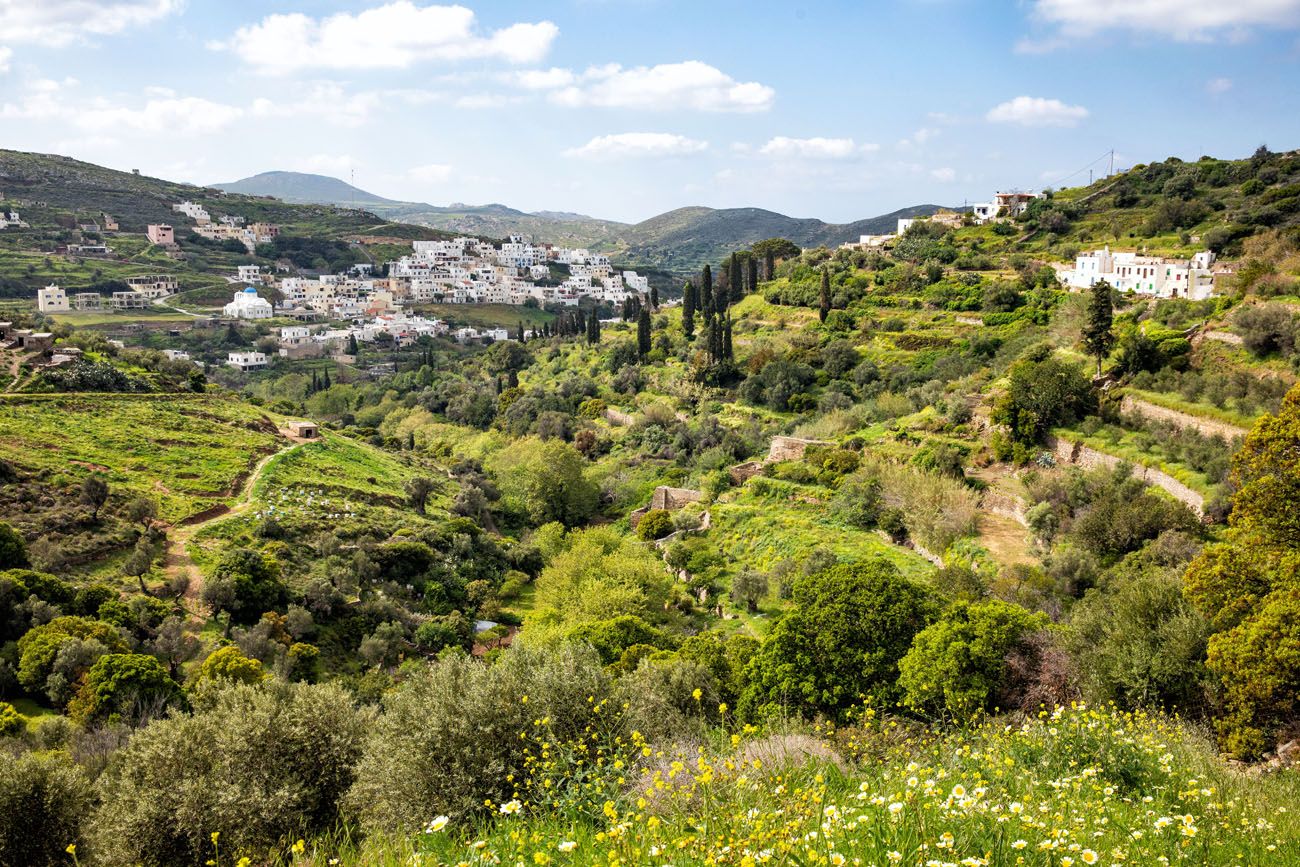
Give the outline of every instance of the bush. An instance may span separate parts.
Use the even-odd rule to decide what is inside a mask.
[[[822,714],[840,718],[865,698],[878,707],[888,705],[898,697],[898,662],[906,653],[915,635],[933,619],[937,607],[929,590],[905,578],[887,560],[875,559],[855,564],[838,565],[795,581],[792,609],[776,624],[748,668],[749,681],[739,703],[739,711],[746,719],[758,719],[787,712],[812,717]]]
[[[93,803],[91,784],[82,770],[57,754],[45,755],[28,754],[17,758],[6,756],[0,762],[0,864],[28,867],[41,867],[67,864],[69,860],[65,848],[82,843],[82,824],[91,811]]]
[[[385,699],[385,712],[375,724],[356,772],[356,781],[346,799],[347,811],[369,832],[409,832],[423,826],[433,816],[443,814],[455,818],[487,810],[514,797],[526,774],[520,734],[538,734],[537,720],[546,719],[544,734],[556,746],[584,736],[595,715],[611,713],[605,702],[611,683],[594,651],[582,645],[563,645],[548,651],[515,645],[506,651],[492,668],[462,654],[442,659],[420,669]],[[607,731],[622,732],[617,718],[603,719]]]
[[[27,721],[25,717],[17,712],[13,705],[6,702],[0,702],[0,738],[14,736],[25,730]]]
[[[663,509],[651,509],[642,516],[636,527],[637,536],[644,540],[657,540],[673,532],[674,526],[671,513]]]
[[[338,686],[276,683],[255,687],[240,684],[208,695],[198,711],[151,722],[115,755],[100,784],[104,803],[92,822],[97,855],[104,863],[156,865],[203,862],[214,855],[211,835],[220,834],[220,853],[233,860],[243,854],[260,860],[275,852],[285,854],[293,840],[332,828],[338,820],[338,802],[351,784],[372,714],[355,708],[349,695]]]
[[[955,602],[940,619],[917,634],[907,654],[899,663],[899,684],[904,691],[903,703],[915,710],[935,715],[945,715],[959,722],[967,721],[978,712],[992,710],[994,700],[999,692],[1013,693],[1017,691],[1009,676],[1008,655],[1021,646],[1026,635],[1047,626],[1047,617],[1040,613],[1032,614],[1020,606],[997,600],[976,603]]]
[[[0,571],[4,570],[26,568],[29,564],[25,542],[22,536],[9,524],[0,522]]]

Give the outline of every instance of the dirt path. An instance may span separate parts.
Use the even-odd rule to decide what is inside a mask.
[[[1169,422],[1182,429],[1194,429],[1207,436],[1220,436],[1229,441],[1238,437],[1243,437],[1249,432],[1241,427],[1224,422],[1171,409],[1129,395],[1125,395],[1121,404],[1122,412],[1138,412],[1143,416],[1156,420]]]
[[[253,505],[252,494],[258,481],[271,461],[302,446],[305,441],[293,440],[290,445],[262,458],[247,475],[233,505],[215,507],[204,513],[202,518],[191,522],[181,521],[169,528],[167,539],[167,550],[164,560],[164,574],[169,582],[181,576],[188,577],[188,585],[184,595],[186,608],[194,618],[199,619],[206,615],[201,599],[203,584],[203,574],[188,553],[188,544],[200,530],[209,525],[247,512]]]

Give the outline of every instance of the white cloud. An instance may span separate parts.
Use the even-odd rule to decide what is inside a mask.
[[[764,156],[782,158],[827,159],[843,159],[853,156],[861,151],[852,138],[830,138],[816,137],[799,139],[782,136],[778,136],[771,139],[759,149],[759,153]],[[868,150],[874,146],[865,146]]]
[[[540,70],[527,70],[516,73],[511,76],[512,81],[525,89],[534,90],[548,90],[568,86],[574,83],[577,77],[571,70],[555,67],[550,69]]]
[[[106,105],[75,112],[72,116],[74,123],[81,128],[98,132],[110,132],[123,129],[149,133],[162,133],[188,135],[211,133],[226,127],[245,114],[243,109],[197,97],[150,99],[140,108]]]
[[[429,164],[413,167],[408,173],[413,180],[424,183],[435,183],[444,182],[450,178],[452,173],[452,166],[444,164]]]
[[[634,132],[595,137],[583,146],[566,151],[566,156],[593,158],[654,157],[687,155],[699,153],[708,148],[708,143],[679,135],[666,133]]]
[[[557,104],[569,107],[635,108],[660,110],[685,108],[700,111],[729,112],[757,112],[769,110],[774,100],[775,90],[758,82],[739,82],[711,65],[698,61],[685,62],[626,68],[613,64],[590,68],[578,75],[571,73],[566,82],[565,70],[548,70],[529,79],[524,86],[550,90],[550,99]]]
[[[90,35],[114,35],[136,26],[144,25],[165,17],[180,9],[182,0],[0,0],[0,32],[9,43],[28,43],[53,47],[63,46]]]
[[[1107,30],[1124,29],[1143,35],[1154,34],[1185,41],[1206,40],[1222,36],[1236,37],[1255,27],[1291,28],[1300,26],[1300,0],[1134,0],[1035,0],[1032,15],[1039,21],[1057,28],[1065,36],[1084,36]]]
[[[339,83],[330,81],[310,82],[282,93],[279,103],[263,96],[255,99],[250,112],[257,117],[285,118],[304,117],[318,118],[336,126],[357,127],[366,123],[377,110],[394,105],[424,105],[438,100],[442,97],[435,92],[416,89],[377,90],[350,92]]]
[[[930,177],[937,181],[945,183],[950,183],[956,179],[956,172],[953,168],[947,167],[942,167],[930,170]]]
[[[229,40],[210,44],[211,48],[230,50],[248,64],[268,73],[286,73],[309,68],[355,69],[406,68],[420,61],[490,59],[514,63],[534,63],[544,58],[560,30],[551,22],[517,23],[484,35],[477,29],[474,12],[462,6],[418,6],[408,0],[396,1],[356,13],[341,13],[318,19],[299,13],[268,15],[259,23],[239,28]]]
[[[998,123],[1008,123],[1031,127],[1038,126],[1073,127],[1090,114],[1083,106],[1068,105],[1060,100],[1026,96],[1018,96],[991,109],[986,116],[987,121]]]
[[[1227,92],[1232,89],[1234,83],[1231,78],[1219,77],[1207,81],[1206,86],[1207,93],[1214,95],[1219,95]]]
[[[12,50],[4,46],[0,46],[0,73],[6,73],[9,69],[9,62],[12,56]]]

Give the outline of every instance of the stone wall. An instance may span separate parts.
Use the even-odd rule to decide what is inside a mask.
[[[630,525],[635,528],[643,516],[649,511],[655,509],[671,511],[679,510],[688,504],[702,501],[704,497],[703,492],[696,490],[659,486],[654,490],[649,504],[634,511],[629,514]]]
[[[1006,492],[988,488],[982,495],[979,507],[984,511],[1013,519],[1023,526],[1027,526],[1023,504],[1020,498]]]
[[[1157,486],[1188,506],[1198,515],[1203,515],[1204,497],[1175,478],[1158,469],[1134,463],[1131,476],[1150,485]],[[1120,458],[1065,439],[1056,438],[1052,446],[1058,464],[1071,464],[1089,468],[1099,467],[1112,468],[1123,462]]]
[[[772,463],[802,459],[808,446],[813,445],[821,445],[828,446],[833,444],[825,441],[811,440],[785,436],[775,436],[771,441],[768,455],[765,462]]]
[[[1204,338],[1234,345],[1241,345],[1244,339],[1239,335],[1229,332],[1217,331],[1207,331],[1203,332]]]
[[[1182,429],[1194,429],[1206,436],[1220,436],[1227,440],[1244,436],[1249,432],[1245,429],[1225,422],[1193,415],[1154,404],[1126,394],[1121,403],[1121,411],[1127,413],[1137,413],[1147,418],[1169,422]]]

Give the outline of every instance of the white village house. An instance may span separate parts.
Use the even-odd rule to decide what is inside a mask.
[[[1086,289],[1103,280],[1122,292],[1129,292],[1159,298],[1179,298],[1201,300],[1216,294],[1213,267],[1215,256],[1212,251],[1200,251],[1189,260],[1149,256],[1133,252],[1112,252],[1108,247],[1078,255],[1073,269],[1064,270],[1060,278],[1072,289]]]
[[[267,357],[264,353],[256,351],[237,351],[229,353],[226,364],[242,371],[260,370],[267,368]]]
[[[68,312],[70,308],[69,299],[64,289],[52,284],[42,289],[38,290],[37,297],[38,312],[45,313]]]

